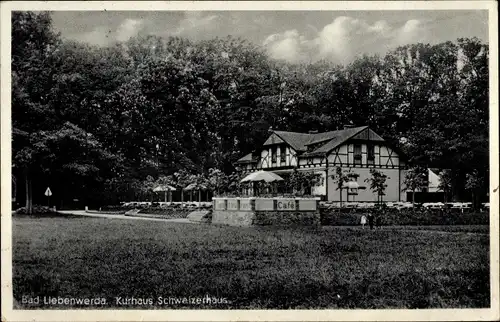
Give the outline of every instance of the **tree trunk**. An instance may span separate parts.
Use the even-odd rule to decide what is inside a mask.
[[[184,204],[184,197],[183,190],[181,187],[181,203]]]
[[[202,189],[198,190],[198,198],[199,196],[198,201],[198,207],[201,207],[201,190]]]
[[[343,190],[341,186],[340,191],[340,209],[342,206],[342,190]]]
[[[415,189],[413,189],[412,192],[412,205],[414,205],[415,201]]]
[[[32,183],[26,171],[25,181],[26,187],[26,193],[25,191],[26,197],[26,210],[27,214],[32,214],[33,210],[32,190]]]

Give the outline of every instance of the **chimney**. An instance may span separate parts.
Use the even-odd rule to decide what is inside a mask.
[[[307,133],[312,134],[316,134],[319,132],[316,130],[311,130]]]
[[[344,126],[344,130],[347,129],[354,128],[355,126],[356,125],[346,124]]]

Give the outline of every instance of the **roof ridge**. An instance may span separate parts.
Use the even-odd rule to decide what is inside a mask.
[[[353,132],[348,135],[340,138],[338,136],[333,137],[328,139],[309,142],[309,144],[319,143],[325,141],[327,141],[325,143],[318,147],[314,150],[309,152],[309,154],[326,153],[330,152],[328,151],[320,151],[323,147],[323,150],[325,146],[327,146],[336,139],[339,138],[339,140],[339,141],[334,143],[329,149],[330,150],[346,141],[369,127],[370,126],[366,125],[364,126],[356,127],[339,130],[339,134],[341,132]]]
[[[273,131],[273,132],[288,133],[298,134],[303,135],[313,135],[310,133],[298,132],[290,131],[274,130]]]

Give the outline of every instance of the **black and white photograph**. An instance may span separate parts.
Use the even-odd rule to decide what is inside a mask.
[[[293,319],[318,319],[401,320],[389,310],[420,320],[498,319],[498,68],[497,3],[492,1],[460,2],[345,2],[246,2],[181,2],[80,3],[41,3],[15,2],[2,4],[2,289],[3,320],[81,320],[87,311],[97,320],[254,320]]]

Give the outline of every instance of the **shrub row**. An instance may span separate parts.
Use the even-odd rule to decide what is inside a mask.
[[[382,225],[485,225],[489,224],[489,212],[458,212],[442,210],[437,211],[424,209],[420,210],[412,209],[408,209],[396,210],[392,209],[364,211],[360,209],[353,209],[349,211],[345,211],[321,209],[321,221],[322,225],[336,225],[340,226],[347,225],[359,225],[362,216],[371,212],[376,216],[380,216]]]
[[[193,210],[194,209],[190,209],[182,208],[183,209],[175,208],[168,208],[152,207],[145,209],[141,209],[138,214],[152,214],[161,216],[163,218],[187,218],[188,214],[192,212]]]
[[[273,211],[259,212],[261,211],[255,213],[254,225],[258,225],[262,226],[269,225],[298,226],[316,226],[320,225],[320,214],[317,212],[295,212]]]
[[[44,215],[55,214],[58,212],[54,212],[53,209],[50,208],[46,206],[37,205],[33,205],[32,214],[37,214]],[[22,208],[18,208],[15,212],[17,214],[27,214],[27,210],[26,207],[20,207]]]
[[[154,203],[151,205],[129,205],[125,206],[121,205],[111,205],[101,207],[101,211],[127,211],[133,209],[141,209],[145,211],[149,212],[150,209],[161,209],[165,210],[172,209],[183,209],[187,208],[190,209],[194,209],[198,208],[196,204],[187,203],[183,205],[179,204],[165,205],[159,205],[158,203]],[[200,208],[206,209],[211,208],[211,204],[210,206],[203,206]]]

